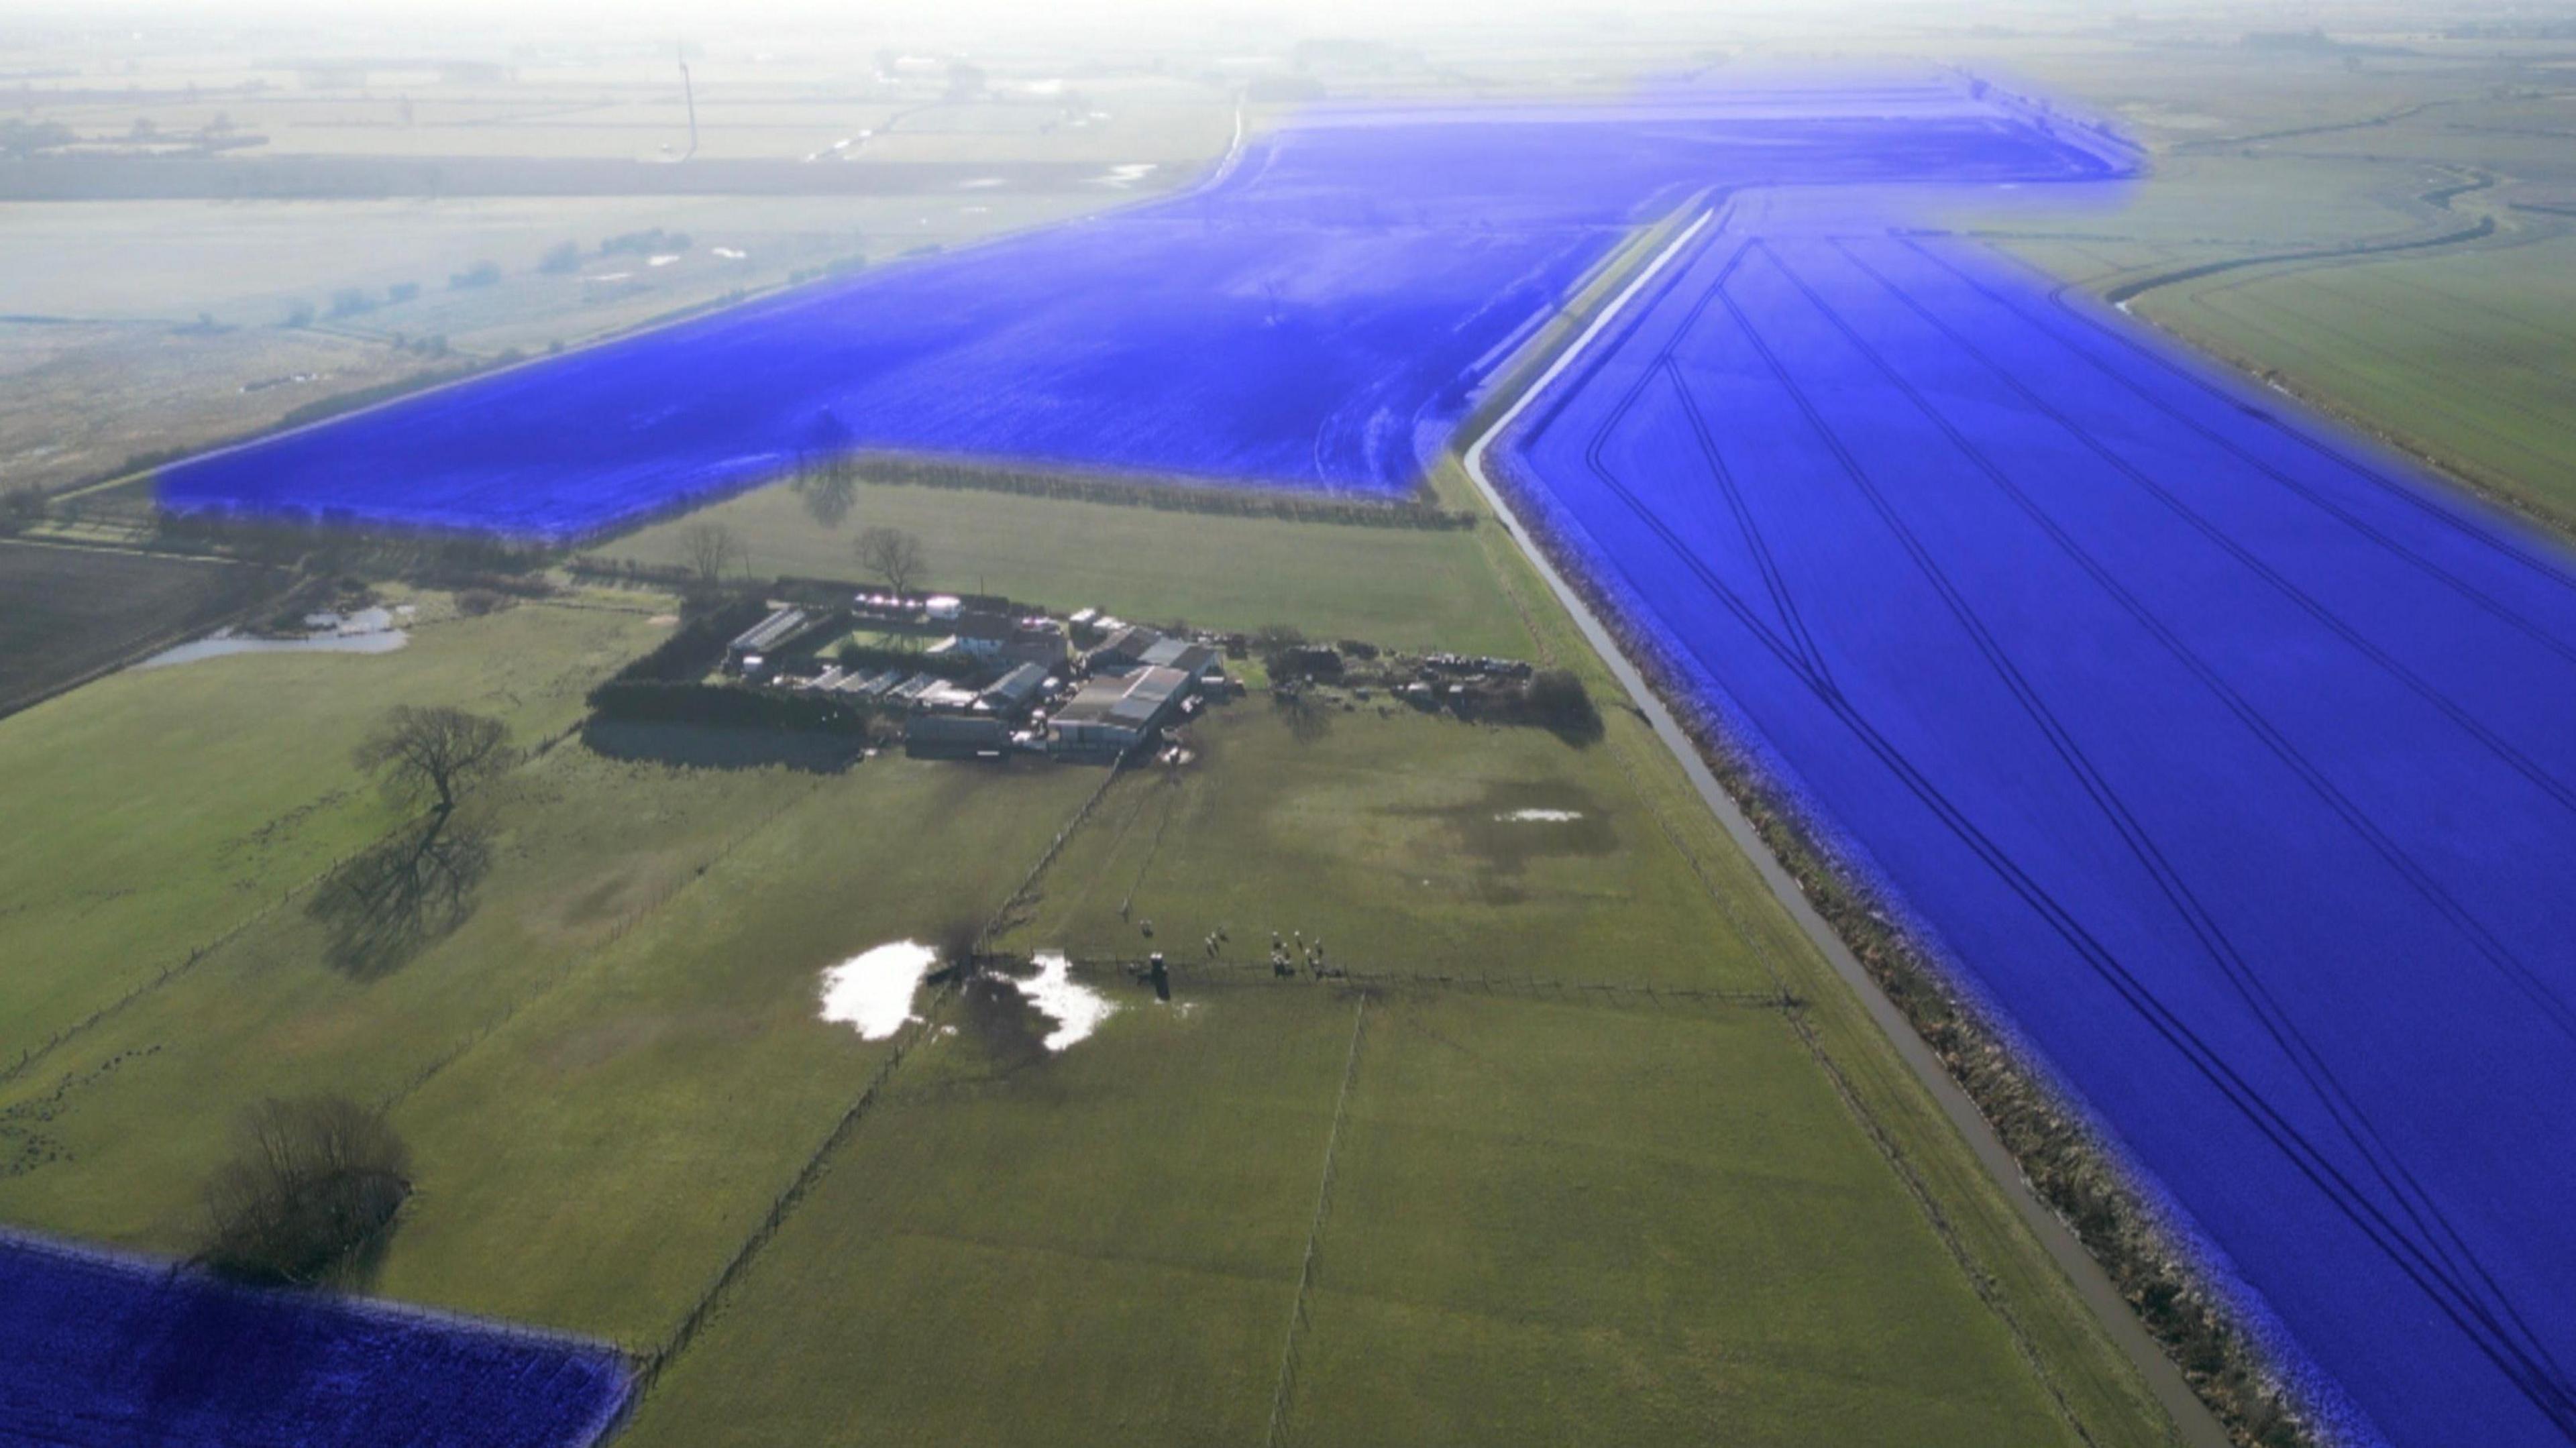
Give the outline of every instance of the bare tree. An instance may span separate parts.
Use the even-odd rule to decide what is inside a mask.
[[[451,812],[463,791],[507,769],[517,758],[503,722],[451,707],[400,705],[389,711],[355,749],[353,757],[358,769],[379,775],[389,795],[406,802],[427,804],[441,817]]]
[[[729,574],[738,574],[747,570],[747,553],[740,539],[728,525],[710,520],[699,520],[680,528],[677,538],[682,564],[698,586],[710,589],[721,588]]]
[[[324,1279],[375,1241],[389,1227],[411,1190],[409,1149],[381,1114],[342,1096],[265,1101],[245,1118],[236,1154],[206,1184],[207,1239],[199,1258],[219,1272],[259,1281],[309,1283]]]
[[[906,530],[882,526],[872,526],[861,531],[856,540],[856,555],[862,567],[884,579],[891,591],[898,595],[908,594],[925,569],[925,556],[920,537]]]

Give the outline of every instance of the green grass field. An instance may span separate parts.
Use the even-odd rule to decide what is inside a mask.
[[[278,908],[326,867],[383,835],[395,815],[348,763],[351,747],[394,703],[455,704],[502,716],[525,744],[572,725],[590,684],[660,635],[641,615],[524,607],[477,620],[428,621],[405,649],[382,655],[243,655],[111,676],[0,722],[0,810],[14,825],[0,835],[0,914],[11,943],[0,973],[0,1067]]]
[[[1503,999],[1382,997],[1267,982],[1186,988],[1170,1006],[1131,990],[1095,1040],[1034,1062],[983,1048],[970,1031],[930,1045],[638,1419],[636,1443],[1258,1441],[1270,1426],[1328,1143],[1335,1177],[1285,1399],[1287,1442],[2049,1444],[2076,1441],[1776,1013],[1761,1010],[1637,1009]]]
[[[1608,748],[1574,749],[1541,730],[1491,728],[1337,693],[1318,736],[1256,697],[1216,713],[1191,731],[1202,761],[1180,772],[1140,771],[1123,780],[1050,874],[1046,896],[1012,941],[1087,956],[1203,958],[1208,933],[1226,928],[1225,959],[1265,962],[1272,931],[1323,942],[1329,960],[1359,970],[1472,976],[1504,972],[1584,981],[1647,982],[1757,992],[1769,983],[1686,860],[1667,846]]]
[[[2403,420],[2398,435],[2473,479],[2529,500],[2561,519],[2576,519],[2576,347],[2576,235],[2558,232],[2507,247],[2452,250],[2428,257],[2253,271],[2149,294],[2143,309],[2149,318],[2286,378],[2359,418]]]
[[[1525,655],[1528,641],[1494,585],[1474,531],[1331,525],[1065,500],[975,490],[865,483],[850,516],[837,528],[818,523],[787,484],[758,489],[690,516],[725,523],[743,541],[754,576],[788,575],[868,581],[855,560],[852,543],[861,528],[882,525],[908,529],[923,538],[932,587],[1005,594],[1061,610],[1095,606],[1129,619],[1245,631],[1273,622],[1292,622],[1314,637],[1357,637],[1392,646]],[[666,565],[678,562],[679,522],[646,528],[601,547],[598,555]]]
[[[1120,1005],[1098,1037],[1058,1056],[1032,1052],[1025,1016],[952,1002],[847,1139],[825,1148],[890,1048],[817,1018],[818,973],[854,953],[996,910],[1105,773],[873,759],[837,776],[617,763],[565,741],[468,806],[492,856],[463,923],[382,969],[341,968],[304,882],[396,821],[342,764],[346,738],[397,698],[505,710],[525,739],[562,729],[584,684],[660,634],[642,615],[527,605],[486,619],[434,621],[397,654],[235,659],[105,682],[0,723],[0,799],[16,818],[111,817],[54,850],[5,856],[8,908],[48,932],[9,986],[64,1021],[143,988],[0,1084],[0,1220],[162,1252],[190,1246],[201,1182],[240,1112],[266,1094],[329,1090],[384,1104],[413,1149],[418,1193],[359,1283],[390,1296],[587,1332],[648,1352],[691,1312],[791,1181],[818,1174],[646,1401],[632,1432],[648,1442],[1208,1439],[1264,1433],[1287,1353],[1301,1364],[1287,1399],[1299,1438],[1544,1439],[1581,1416],[1607,1441],[1653,1441],[1696,1424],[1738,1424],[1745,1441],[1849,1442],[1919,1424],[1918,1441],[2056,1441],[2053,1384],[2099,1443],[2156,1441],[2136,1384],[1852,1004],[1815,999],[1804,1036],[1764,993],[1780,969],[1802,994],[1831,985],[1626,715],[1593,747],[1358,706],[1316,731],[1250,698],[1195,726],[1196,764],[1116,780],[1017,917],[1011,942],[1133,954],[1149,911],[1186,947],[1219,918],[1256,958],[1272,925],[1326,935],[1335,960],[1370,969],[1565,981],[1543,1000],[1407,988],[1372,1002],[1305,1325],[1288,1332],[1359,1004],[1332,986],[1184,963],[1175,1007],[1115,978],[1093,977]],[[139,792],[191,799],[190,830],[155,830],[114,806]],[[160,983],[120,967],[167,960],[220,923],[232,932],[198,963]],[[1606,981],[1719,989],[1731,1002],[1580,990]],[[1526,578],[1486,565],[1496,610],[1517,623]],[[1402,1359],[1423,1391],[1399,1405],[1370,1364]],[[1543,612],[1533,646],[1559,647],[1563,620]],[[106,761],[150,753],[143,783]]]
[[[605,760],[568,741],[486,790],[459,819],[488,837],[493,862],[462,925],[406,959],[366,970],[340,967],[302,889],[278,908],[260,909],[200,962],[71,1037],[0,1088],[0,1217],[153,1251],[186,1251],[196,1227],[197,1184],[228,1148],[231,1121],[265,1095],[331,1091],[386,1105],[413,1146],[423,1188],[367,1283],[392,1294],[600,1334],[642,1348],[667,1329],[828,1130],[883,1051],[817,1016],[821,970],[886,939],[930,935],[959,913],[989,914],[1100,776],[1078,770],[1004,777],[886,757],[842,775],[673,769]],[[88,981],[123,942],[69,937],[11,980]],[[315,815],[360,830],[375,805],[344,785]],[[530,608],[494,620],[626,624],[635,620]],[[9,785],[64,768],[33,739]],[[263,730],[231,718],[246,742],[284,749],[294,720]],[[276,694],[276,679],[228,679],[247,700]],[[172,726],[146,703],[126,701],[139,726]],[[920,848],[932,821],[949,826],[947,851]],[[377,660],[319,656],[294,662],[362,666]],[[41,887],[21,877],[10,898],[41,898]],[[387,698],[343,683],[373,713]],[[488,638],[496,651],[544,637]]]

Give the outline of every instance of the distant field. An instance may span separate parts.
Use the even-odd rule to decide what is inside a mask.
[[[282,575],[261,567],[0,541],[0,716],[52,689],[161,640],[174,641],[187,630],[246,606],[283,585]]]
[[[1102,218],[773,297],[229,452],[171,463],[156,475],[164,507],[293,514],[339,511],[374,522],[569,540],[779,473],[805,455],[867,449],[936,453],[1384,498],[1411,493],[1490,375],[1634,227],[1705,186],[1803,182],[2091,183],[2126,175],[2130,155],[2086,130],[2039,126],[2005,104],[1937,79],[1908,87],[1789,86],[1772,93],[1697,92],[1637,115],[1570,108],[1318,109],[1256,139],[1203,186]]]
[[[2383,425],[2487,487],[2527,500],[2564,523],[2576,523],[2576,283],[2576,234],[2561,231],[2506,248],[2459,249],[2432,256],[2252,271],[2150,293],[2140,308],[2148,317],[2289,379],[2359,418]]]
[[[2362,261],[2313,260],[2235,270],[2148,291],[2132,304],[2138,315],[2429,457],[2456,475],[2576,532],[2576,418],[2565,359],[2576,350],[2576,223],[2546,210],[2576,189],[2576,85],[2565,79],[2566,44],[2408,44],[2405,55],[2279,54],[2225,46],[2137,44],[2113,60],[2079,42],[2016,41],[2022,64],[2061,91],[2121,117],[2154,152],[2153,177],[2117,208],[2075,215],[1985,213],[1965,222],[2058,275],[2095,289],[2183,268],[2318,248],[2426,239],[2491,221],[2493,237]]]
[[[1127,193],[1108,187],[1038,194],[1008,188],[908,197],[682,197],[264,202],[92,202],[15,204],[0,256],[0,462],[0,485],[57,485],[120,466],[137,454],[211,443],[274,424],[295,409],[340,395],[515,350],[535,354],[844,263],[880,263],[920,248],[951,246],[1121,202]],[[689,245],[602,254],[602,241],[657,228]],[[449,279],[489,261],[500,269],[493,284],[458,288]],[[540,271],[548,250],[569,243],[580,251],[571,271]],[[443,338],[445,351],[397,348]],[[343,293],[354,293],[362,309],[340,313]],[[301,312],[313,319],[303,328],[282,325]]]
[[[1052,499],[1003,492],[869,483],[860,487],[853,512],[837,529],[817,522],[788,485],[765,487],[690,516],[724,523],[743,540],[752,573],[868,581],[852,549],[857,531],[868,526],[899,526],[924,538],[928,581],[941,588],[1005,594],[1067,611],[1094,606],[1129,619],[1238,630],[1288,622],[1317,637],[1357,637],[1393,646],[1466,650],[1518,657],[1527,652],[1527,637],[1494,580],[1474,530],[1429,530],[1324,524]],[[602,546],[599,555],[665,565],[678,562],[681,522],[650,527]]]

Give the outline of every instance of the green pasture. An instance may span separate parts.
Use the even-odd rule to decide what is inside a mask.
[[[2139,304],[2149,318],[2264,370],[2277,372],[2367,424],[2382,426],[2468,475],[2565,519],[2576,519],[2576,232],[2558,231],[2511,246],[2450,250],[2419,257],[2253,270],[2150,293]]]
[[[503,717],[523,745],[568,728],[580,715],[587,688],[662,634],[638,613],[522,607],[479,619],[437,619],[434,605],[406,648],[382,655],[312,653],[231,656],[111,676],[0,721],[0,847],[0,923],[9,945],[0,955],[0,1067],[285,903],[327,866],[383,835],[397,817],[348,761],[353,745],[394,704],[452,704]]]
[[[703,519],[725,524],[744,543],[750,573],[870,581],[854,557],[854,537],[866,526],[898,526],[923,538],[930,587],[1005,594],[1064,611],[1094,606],[1131,620],[1239,630],[1285,621],[1318,638],[1357,637],[1393,646],[1525,655],[1528,643],[1484,566],[1475,530],[1439,530],[1326,524],[1037,497],[1004,492],[866,482],[849,516],[836,527],[817,522],[792,486],[777,484],[615,540],[596,552],[663,566],[678,563],[680,529]]]
[[[1540,730],[1479,725],[1327,690],[1312,717],[1287,713],[1259,695],[1213,712],[1189,732],[1199,761],[1178,771],[1140,770],[1123,779],[1050,873],[1044,898],[1012,940],[1087,956],[1207,958],[1206,936],[1224,928],[1221,959],[1266,965],[1272,933],[1323,944],[1328,962],[1364,971],[1682,985],[1759,993],[1769,982],[1685,860],[1664,841],[1607,747],[1575,748]]]

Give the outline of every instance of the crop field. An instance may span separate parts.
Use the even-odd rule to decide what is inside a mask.
[[[2097,180],[2122,173],[2129,159],[2094,132],[1935,84],[1774,93],[1654,95],[1624,107],[1328,109],[1249,143],[1195,192],[957,254],[834,281],[163,469],[159,489],[165,507],[317,514],[559,537],[786,472],[802,457],[875,447],[1388,496],[1413,490],[1483,379],[1640,220],[1699,190],[1781,180]]]
[[[0,1440],[91,1448],[147,1441],[182,1448],[253,1444],[339,1445],[408,1444],[423,1448],[579,1448],[599,1439],[630,1392],[626,1365],[606,1347],[395,1310],[233,1288],[152,1263],[110,1258],[0,1234]]]
[[[278,586],[279,578],[264,568],[0,541],[0,714],[136,651],[248,605]]]
[[[2576,1430],[2576,1390],[2562,1361],[2576,1324],[2576,1242],[2560,1208],[2576,1185],[2576,1118],[2562,1085],[2576,1065],[2576,911],[2559,868],[2576,842],[2576,559],[2353,440],[1972,248],[1861,230],[1752,231],[1713,225],[1515,434],[1509,468],[1532,511],[1659,642],[1692,693],[2098,1116],[2357,1427],[2402,1441],[2555,1442]]]

